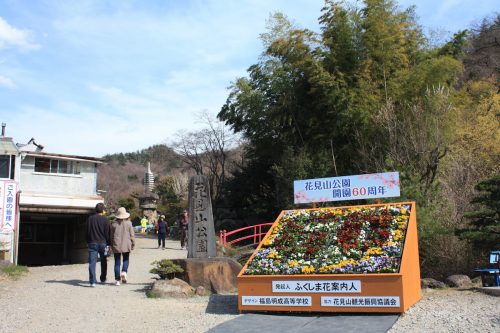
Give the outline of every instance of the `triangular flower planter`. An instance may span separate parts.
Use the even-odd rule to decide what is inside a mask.
[[[419,260],[415,202],[396,203],[284,211],[280,214],[262,241],[238,275],[238,302],[240,311],[344,312],[373,312],[402,313],[421,298]]]

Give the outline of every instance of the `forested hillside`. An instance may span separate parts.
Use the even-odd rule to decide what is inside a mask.
[[[182,162],[182,158],[171,148],[165,145],[156,145],[136,152],[112,154],[104,156],[106,163],[99,166],[98,173],[98,189],[103,191],[103,195],[108,206],[116,208],[119,206],[124,206],[131,211],[133,219],[140,215],[140,211],[138,205],[138,196],[144,192],[144,187],[143,183],[147,162],[151,163],[151,170],[155,176],[155,181],[157,185],[156,192],[161,192],[163,200],[168,197],[170,203],[160,204],[160,208],[165,214],[167,209],[181,210],[180,206],[185,199],[186,195],[188,177],[194,173],[189,171],[189,166]],[[166,207],[172,203],[177,205],[174,207]],[[173,211],[169,214],[172,216],[177,212]]]

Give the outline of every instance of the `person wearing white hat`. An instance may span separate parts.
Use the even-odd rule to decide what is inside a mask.
[[[124,207],[120,207],[115,215],[116,219],[111,226],[111,243],[115,261],[114,270],[116,285],[118,286],[122,283],[127,283],[127,275],[129,264],[129,256],[135,245],[135,236],[133,227],[131,221],[128,219],[130,215]],[[122,263],[122,256],[123,258],[123,266]],[[120,265],[121,269],[121,274],[120,271]]]

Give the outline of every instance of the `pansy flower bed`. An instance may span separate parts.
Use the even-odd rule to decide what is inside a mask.
[[[403,247],[410,214],[411,205],[399,204],[388,204],[380,206],[376,206],[336,208],[336,207],[305,210],[296,210],[286,211],[265,239],[248,264],[244,273],[246,275],[278,275],[323,274],[394,273],[399,272]]]

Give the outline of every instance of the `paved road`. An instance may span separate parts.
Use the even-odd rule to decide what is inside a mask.
[[[288,314],[265,314],[249,313],[229,321],[223,323],[208,331],[210,333],[231,333],[235,332],[242,333],[269,332],[268,331],[292,333],[330,333],[334,332],[349,333],[384,333],[388,331],[398,319],[399,315],[392,314],[376,315],[365,314],[361,315],[357,314],[347,315],[334,315],[324,314],[320,315]]]

